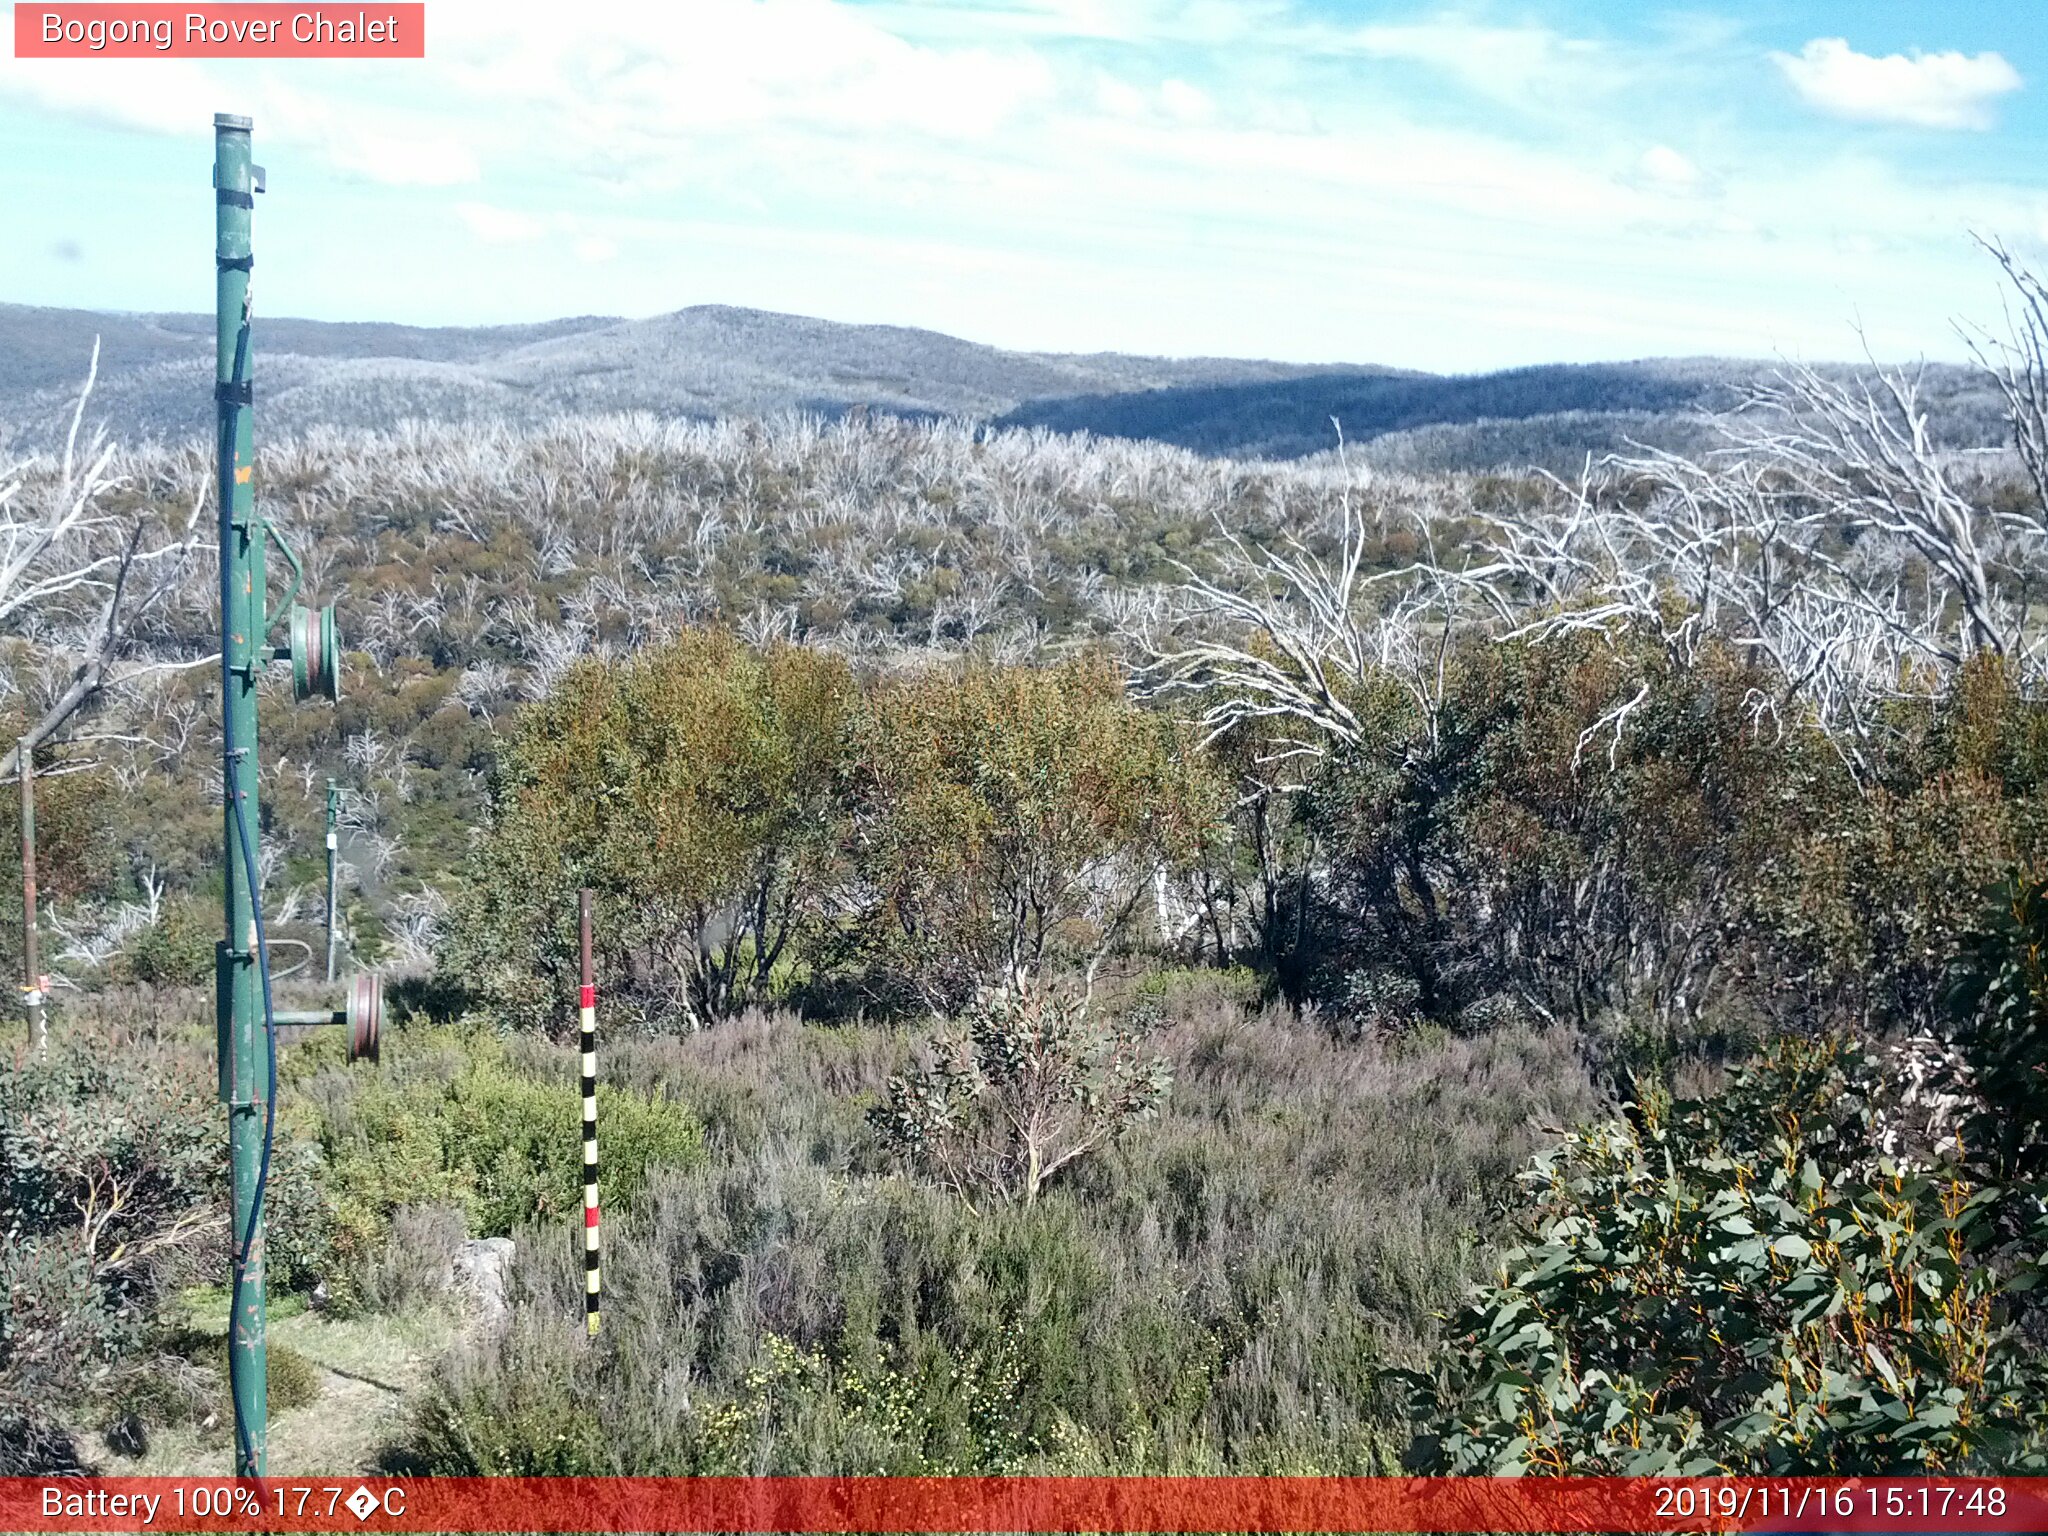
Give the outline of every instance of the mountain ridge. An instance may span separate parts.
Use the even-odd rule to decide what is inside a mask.
[[[1153,439],[1214,456],[1293,458],[1331,449],[1340,429],[1351,444],[1428,469],[1564,463],[1635,440],[1687,448],[1701,441],[1703,413],[1728,406],[1775,365],[1755,359],[1654,358],[1605,363],[1537,365],[1478,374],[1441,374],[1369,364],[1303,364],[1275,360],[1007,350],[920,327],[842,322],[721,304],[699,304],[644,318],[588,315],[492,327],[422,327],[375,321],[257,320],[256,389],[266,436],[324,427],[388,428],[405,419],[533,422],[564,414],[634,411],[701,417],[801,410],[834,417],[854,408],[915,418],[960,417],[997,425]],[[101,348],[91,417],[117,439],[184,438],[211,433],[214,317],[194,312],[95,312],[0,303],[0,449],[23,454],[59,443],[96,336]],[[1974,446],[1991,430],[1990,394],[1963,368],[1933,364],[1933,394],[1947,438]]]

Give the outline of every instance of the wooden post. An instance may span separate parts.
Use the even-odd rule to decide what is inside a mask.
[[[595,1032],[595,993],[592,951],[591,890],[584,887],[579,894],[579,929],[581,962],[580,1015],[581,1084],[583,1108],[583,1149],[586,1315],[587,1331],[592,1337],[599,1333],[601,1324],[600,1216],[598,1180]]]
[[[30,1035],[39,1053],[47,1053],[46,1001],[39,966],[36,859],[34,820],[34,777],[32,743],[24,736],[17,746],[24,904],[23,927],[24,970],[23,992]]]

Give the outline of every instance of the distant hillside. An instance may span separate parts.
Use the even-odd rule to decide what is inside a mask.
[[[1706,358],[1577,365],[1548,365],[1463,376],[1346,370],[1293,379],[1180,386],[1146,391],[1028,402],[1000,419],[1000,424],[1161,440],[1202,453],[1285,459],[1330,449],[1339,431],[1376,461],[1418,470],[1490,467],[1510,463],[1574,464],[1585,455],[1624,451],[1634,442],[1685,451],[1703,446],[1710,435],[1702,415],[1738,405],[1748,385],[1771,373],[1770,362]],[[1999,418],[1994,392],[1969,369],[1929,367],[1922,380],[1945,441],[1956,446],[1980,446],[1996,439]]]
[[[852,407],[919,416],[995,417],[1032,400],[1149,389],[1276,381],[1332,370],[1276,362],[1016,353],[912,328],[850,325],[725,306],[702,306],[644,320],[588,317],[528,326],[439,329],[258,318],[256,375],[264,430],[275,434],[314,425],[383,426],[404,418],[531,421],[566,412],[636,410],[701,417],[805,409],[833,415]],[[102,340],[95,413],[121,436],[179,437],[208,430],[214,320],[205,315],[117,315],[0,305],[0,444],[19,448],[48,441],[85,367],[95,334]]]
[[[1004,418],[1004,424],[1102,432],[1125,437],[1158,439],[1201,451],[1229,450],[1277,458],[1301,456],[1331,446],[1334,419],[1357,441],[1424,426],[1586,411],[1678,412],[1717,402],[1740,365],[1659,362],[1535,367],[1474,376],[1349,372],[1331,376],[1262,383],[1230,382],[1027,403]]]
[[[1534,367],[1474,376],[1442,376],[1379,367],[1007,351],[912,327],[853,325],[724,306],[699,306],[639,321],[595,316],[495,328],[433,328],[258,318],[257,385],[265,435],[323,426],[384,427],[404,419],[531,424],[559,414],[635,410],[678,416],[760,415],[794,408],[833,416],[852,408],[1165,441],[1208,454],[1289,459],[1330,449],[1337,429],[1374,460],[1425,471],[1530,463],[1563,465],[1637,441],[1687,448],[1701,441],[1700,411],[1728,405],[1769,364],[1709,359]],[[58,440],[95,335],[101,339],[101,376],[92,415],[122,439],[180,439],[210,430],[214,324],[211,316],[114,314],[0,305],[0,451],[43,449]],[[1994,402],[1962,369],[1929,370],[1944,437],[1971,445],[1991,439]]]

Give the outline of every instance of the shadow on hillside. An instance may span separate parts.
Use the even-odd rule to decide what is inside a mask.
[[[1448,377],[1377,370],[1361,370],[1265,382],[1172,387],[1132,393],[1078,395],[1027,403],[998,420],[997,424],[1160,440],[1203,453],[1276,458],[1303,457],[1335,446],[1334,416],[1352,441],[1415,428],[1496,419],[1514,420],[1572,412],[1678,412],[1709,404],[1722,380],[1709,365],[1692,368],[1626,363],[1539,366],[1481,375]]]

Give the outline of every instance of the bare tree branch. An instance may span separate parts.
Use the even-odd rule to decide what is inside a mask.
[[[97,372],[100,348],[96,339],[88,374],[79,395],[53,481],[30,463],[0,475],[0,625],[71,639],[44,644],[48,656],[63,663],[64,683],[33,714],[24,736],[31,749],[61,736],[74,718],[113,689],[154,673],[208,664],[213,658],[136,657],[131,643],[140,625],[183,596],[204,542],[199,524],[206,493],[203,483],[183,524],[165,528],[151,513],[125,514],[105,509],[110,494],[123,487],[114,449],[93,435],[80,453],[80,435]],[[14,777],[19,771],[17,742],[0,759],[0,777]]]

